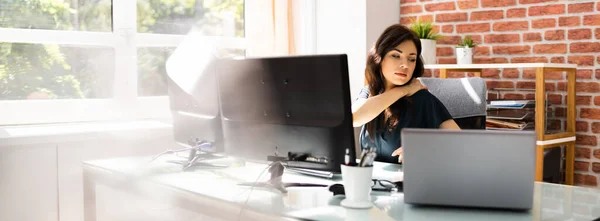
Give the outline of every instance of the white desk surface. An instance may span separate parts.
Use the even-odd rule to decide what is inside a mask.
[[[543,63],[499,63],[495,64],[439,64],[425,65],[425,69],[443,69],[441,68],[450,69],[477,69],[498,68],[535,68],[539,67],[548,68],[577,68],[577,64],[565,64]]]
[[[248,163],[244,166],[209,170],[198,170],[191,172],[180,172],[180,166],[165,162],[168,158],[173,160],[175,156],[164,156],[148,164],[149,158],[117,158],[84,162],[84,171],[97,178],[117,180],[132,183],[142,180],[168,190],[170,200],[178,194],[189,202],[190,197],[203,206],[190,207],[206,209],[207,204],[215,208],[208,208],[212,212],[230,213],[225,216],[225,220],[236,219],[246,200],[248,202],[242,217],[250,219],[252,213],[270,217],[281,217],[317,220],[487,220],[591,220],[600,216],[600,189],[585,188],[543,183],[535,183],[534,209],[526,212],[438,207],[419,207],[403,204],[403,193],[372,192],[373,208],[366,210],[347,209],[339,205],[344,196],[333,196],[326,187],[302,187],[288,188],[288,194],[284,195],[276,191],[254,187],[250,195],[250,187],[237,186],[237,182],[254,182],[265,167],[265,164]],[[309,177],[287,173],[283,177],[283,182],[304,182],[325,184],[342,183],[338,177],[333,180]],[[375,165],[374,176],[393,179],[397,174],[401,174],[401,166],[380,163]],[[133,185],[140,190],[146,190],[145,197],[148,193],[159,191],[147,189],[147,185]],[[269,179],[266,171],[262,176],[261,180]],[[263,217],[258,220],[267,220]]]

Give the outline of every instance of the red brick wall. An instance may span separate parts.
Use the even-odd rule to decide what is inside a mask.
[[[537,62],[578,64],[576,92],[577,91],[577,128],[576,170],[575,181],[578,185],[598,186],[600,174],[600,148],[597,143],[600,129],[600,0],[579,0],[575,1],[555,0],[459,0],[455,1],[443,0],[401,0],[401,24],[409,25],[412,19],[433,21],[436,28],[444,37],[438,40],[437,55],[439,64],[456,64],[454,48],[464,36],[471,35],[473,40],[480,45],[475,48],[474,63],[514,63]],[[534,98],[533,92],[521,89],[534,89],[535,73],[533,69],[492,69],[484,71],[483,77],[487,78],[489,88],[508,88],[516,90],[491,93],[489,98],[496,98],[497,94],[502,98]],[[566,79],[563,73],[549,73],[547,77],[547,99],[554,104],[549,113],[549,129],[564,129],[565,111]],[[449,77],[463,77],[466,73],[451,73]],[[438,76],[437,72],[426,72],[426,76]]]

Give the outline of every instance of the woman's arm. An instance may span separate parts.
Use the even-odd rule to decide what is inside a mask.
[[[454,120],[450,119],[445,121],[441,124],[440,125],[440,129],[448,129],[461,130],[459,126],[458,126]]]
[[[353,127],[359,127],[369,122],[376,117],[383,111],[399,99],[405,96],[409,96],[415,93],[420,90],[425,88],[420,82],[420,80],[413,80],[409,85],[403,86],[395,87],[381,94],[365,99],[359,99],[352,105],[353,123]]]

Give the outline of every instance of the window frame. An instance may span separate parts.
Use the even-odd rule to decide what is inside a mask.
[[[115,56],[115,69],[114,74],[113,91],[114,97],[105,99],[67,99],[45,100],[0,100],[0,125],[16,125],[115,120],[158,119],[167,119],[171,117],[169,102],[168,96],[138,97],[137,49],[143,47],[177,47],[186,35],[167,34],[137,33],[137,1],[119,1],[112,1],[112,20],[113,28],[112,32],[100,32],[28,29],[0,28],[0,42],[46,44],[63,44],[75,46],[100,46],[113,48]],[[246,49],[246,39],[242,37],[217,37],[205,36],[206,40],[210,41],[219,38],[227,48],[236,49]],[[244,8],[251,1],[246,0]],[[244,22],[248,23],[245,17]]]

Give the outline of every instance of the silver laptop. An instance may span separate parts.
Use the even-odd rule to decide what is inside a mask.
[[[452,130],[427,129],[405,129],[401,132],[404,157],[403,161],[404,181],[403,185],[404,193],[404,202],[408,204],[493,208],[504,209],[531,209],[533,205],[533,192],[535,177],[535,148],[536,142],[535,131]]]

